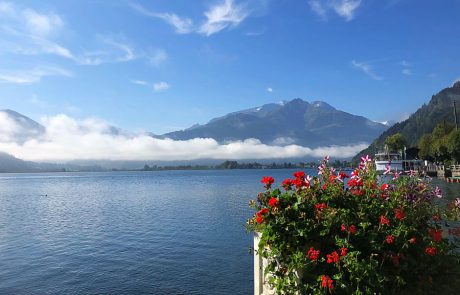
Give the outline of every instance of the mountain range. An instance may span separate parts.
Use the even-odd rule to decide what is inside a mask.
[[[97,132],[110,138],[120,138],[133,139],[140,135],[162,139],[185,140],[196,138],[212,138],[221,144],[249,139],[256,139],[265,144],[273,146],[284,146],[292,144],[311,148],[337,146],[351,146],[370,142],[389,127],[385,124],[374,122],[366,118],[338,110],[324,102],[318,101],[308,102],[301,99],[292,99],[294,100],[267,104],[249,109],[231,113],[211,120],[203,125],[197,124],[187,129],[160,135],[153,135],[152,133],[136,134],[110,125],[96,126]],[[48,133],[46,127],[18,112],[9,109],[0,111],[0,143],[15,143],[20,146],[27,141],[45,143],[53,136]],[[74,170],[79,170],[82,165],[89,166],[92,171],[100,168],[93,166],[97,158],[81,163],[77,162],[64,165],[47,164],[24,161],[3,153],[0,157],[0,172],[26,172]],[[85,133],[92,123],[90,121],[76,127],[72,127],[69,132]],[[54,125],[54,133],[59,126]],[[126,168],[127,163],[121,164]],[[271,159],[269,154],[266,159]],[[110,168],[107,164],[103,167]],[[170,162],[176,160],[172,158]]]
[[[184,130],[167,133],[157,138],[168,138],[176,140],[185,140],[195,138],[212,138],[222,143],[251,138],[255,138],[268,145],[278,145],[282,146],[292,144],[313,148],[323,146],[337,146],[350,145],[370,142],[389,127],[384,124],[372,121],[364,117],[338,110],[326,103],[321,101],[308,102],[298,98],[290,101],[266,104],[262,106],[231,113],[211,120],[203,125],[196,125]]]

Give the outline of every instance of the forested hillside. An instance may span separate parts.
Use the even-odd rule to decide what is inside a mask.
[[[428,134],[432,132],[436,125],[442,122],[450,123],[454,123],[454,115],[453,102],[455,99],[458,103],[457,108],[460,115],[460,80],[451,87],[443,89],[437,94],[433,95],[429,103],[422,106],[406,120],[396,124],[384,132],[366,149],[360,152],[355,158],[356,159],[365,154],[373,155],[377,150],[382,149],[386,138],[397,133],[401,133],[407,141],[408,147],[418,146],[417,145],[420,139],[424,134]]]

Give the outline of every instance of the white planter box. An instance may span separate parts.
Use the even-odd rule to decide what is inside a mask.
[[[267,279],[264,275],[264,270],[267,265],[267,260],[263,258],[257,254],[258,246],[260,239],[260,234],[255,232],[254,237],[254,295],[271,295],[276,294],[275,290],[270,287]]]

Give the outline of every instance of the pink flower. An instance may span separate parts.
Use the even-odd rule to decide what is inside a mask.
[[[391,171],[391,165],[386,165],[385,170],[383,174],[386,175],[390,173]]]
[[[373,162],[372,161],[369,155],[364,156],[366,157],[361,157],[361,163],[365,164],[369,162]]]
[[[436,197],[441,198],[442,198],[442,193],[441,189],[437,186],[436,185],[434,192],[433,192]]]

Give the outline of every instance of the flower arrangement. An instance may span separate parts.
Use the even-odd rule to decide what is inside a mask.
[[[328,166],[328,156],[318,168],[318,176],[312,177],[301,171],[294,173],[293,178],[283,180],[280,187],[274,187],[275,180],[271,177],[263,177],[262,182],[265,188],[250,205],[255,209],[255,215],[247,221],[248,230],[260,233],[259,254],[268,260],[268,265],[264,271],[278,294],[426,294],[430,291],[448,294],[458,286],[452,286],[451,282],[458,281],[460,258],[458,252],[459,246],[457,237],[446,235],[447,220],[457,220],[460,212],[460,199],[454,201],[444,210],[435,200],[443,195],[438,188],[432,188],[428,182],[411,172],[406,177],[397,172],[387,169],[384,176],[377,175],[370,157],[362,157],[361,165],[349,175],[343,172],[338,172]]]

